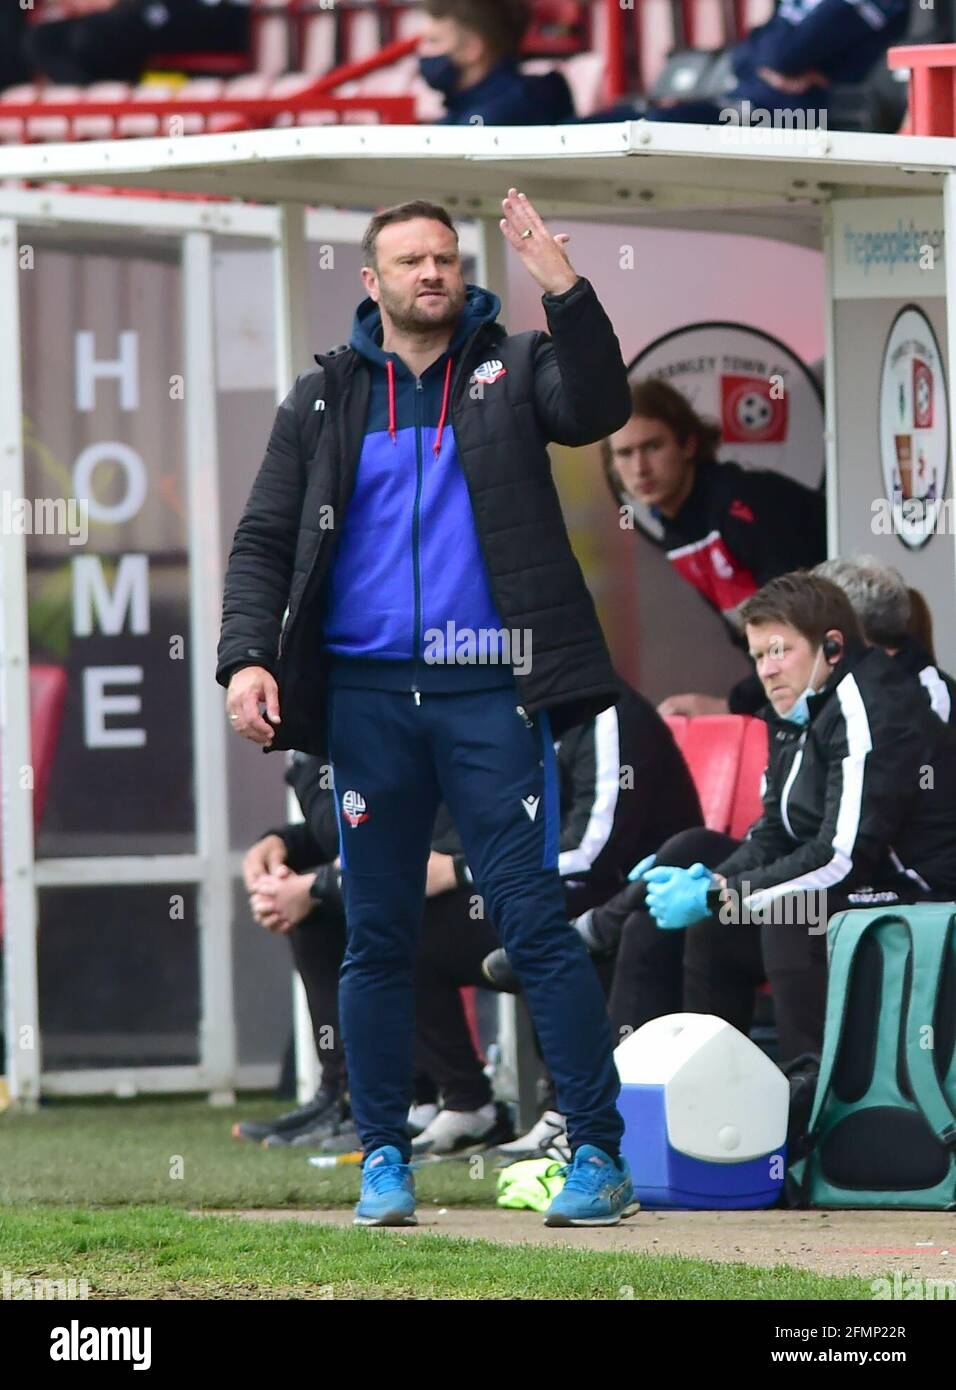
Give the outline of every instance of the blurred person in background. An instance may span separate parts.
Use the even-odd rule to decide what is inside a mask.
[[[717,460],[720,427],[701,418],[684,395],[660,379],[652,378],[632,384],[632,416],[624,427],[601,444],[605,472],[613,497],[622,506],[644,503],[663,530],[659,541],[673,567],[725,621],[732,641],[743,646],[736,615],[741,604],[772,577],[822,561],[826,550],[824,497],[784,475],[768,470],[746,469],[735,463]],[[669,696],[658,707],[662,715],[752,714],[766,702],[760,682],[752,675],[737,683],[726,698],[699,692]]]
[[[956,682],[946,672],[940,671],[930,650],[911,631],[914,593],[929,618],[929,609],[921,595],[908,587],[899,571],[870,555],[858,555],[846,559],[837,557],[823,562],[814,568],[814,573],[838,585],[846,594],[858,617],[867,643],[879,647],[903,669],[917,679],[934,713],[947,724],[952,720],[956,698]],[[932,646],[931,617],[928,646]]]
[[[522,41],[530,23],[531,11],[527,0],[424,0],[426,19],[418,50],[421,75],[428,84],[444,96],[446,112],[442,125],[554,125],[574,115],[573,99],[566,81],[558,71],[536,76],[522,72],[520,65]]]
[[[23,49],[24,40],[27,24],[26,11],[14,0],[5,0],[0,7],[0,92],[13,85],[28,82],[31,74]]]
[[[82,85],[109,80],[137,83],[153,54],[176,52],[247,52],[250,43],[249,0],[65,0],[54,9],[57,17],[27,27],[21,50],[27,68],[57,84]]]

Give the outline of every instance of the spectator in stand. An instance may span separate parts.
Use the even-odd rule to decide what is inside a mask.
[[[622,506],[644,503],[663,529],[660,543],[674,568],[725,620],[733,642],[743,645],[736,617],[740,604],[774,576],[822,561],[826,550],[824,501],[821,495],[779,473],[767,470],[752,470],[715,458],[721,435],[717,426],[702,419],[679,391],[654,377],[632,385],[632,416],[624,427],[602,443],[605,471],[614,499]],[[754,712],[766,702],[759,681],[753,675],[736,684],[726,699],[694,692],[667,697],[658,708],[662,715],[701,715]]]
[[[795,112],[813,113],[815,126],[825,126],[831,86],[863,84],[891,46],[903,36],[909,20],[911,0],[780,0],[770,20],[754,29],[729,52],[735,80],[723,96],[709,100],[681,100],[675,97],[649,105],[621,105],[587,119],[592,121],[643,118],[659,121],[713,124],[727,123],[735,111],[740,125],[756,124],[754,112],[786,112],[791,121]]]
[[[524,73],[519,66],[522,42],[530,21],[530,6],[526,0],[425,0],[426,23],[419,47],[420,71],[426,82],[445,97],[446,112],[442,125],[554,125],[574,116],[573,98],[564,77],[558,71],[536,76]]]
[[[866,643],[879,647],[905,671],[917,678],[933,712],[945,723],[952,721],[956,696],[956,683],[947,673],[940,671],[927,647],[910,632],[913,605],[910,591],[898,570],[869,555],[859,555],[848,559],[834,558],[816,566],[813,573],[832,581],[845,592],[858,617]]]
[[[56,12],[63,17],[29,26],[22,46],[27,67],[56,83],[84,85],[103,80],[138,81],[153,54],[181,51],[198,52],[247,52],[249,45],[249,0],[63,0]]]
[[[751,1025],[756,987],[767,977],[773,991],[782,1066],[804,1053],[821,1051],[826,989],[826,924],[835,913],[848,908],[953,899],[956,886],[956,740],[929,708],[912,677],[876,647],[865,646],[856,614],[842,590],[825,579],[799,572],[774,579],[743,605],[741,614],[749,649],[770,704],[763,713],[771,730],[763,813],[742,843],[710,830],[685,831],[660,850],[657,865],[639,864],[648,909],[629,917],[618,958],[611,1017],[617,1028],[645,1022],[627,988],[631,959],[626,935],[635,919],[652,916],[662,935],[685,936],[683,1008],[724,1018],[746,1034]]]

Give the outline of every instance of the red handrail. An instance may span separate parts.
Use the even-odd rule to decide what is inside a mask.
[[[110,117],[114,125],[125,116],[152,116],[168,121],[178,116],[221,117],[232,130],[261,127],[281,116],[326,113],[343,116],[352,111],[376,112],[385,124],[416,124],[415,102],[413,97],[360,95],[343,97],[323,93],[315,94],[311,87],[305,92],[282,98],[229,98],[194,100],[175,98],[147,100],[29,103],[0,103],[0,119],[15,119],[25,122],[51,117],[63,117],[71,121],[70,139],[77,139],[71,123],[90,117]],[[23,133],[23,143],[32,143],[27,127]]]
[[[918,135],[953,136],[956,132],[956,44],[930,44],[926,45],[909,45],[890,49],[887,55],[887,64],[892,69],[910,69],[909,118],[903,132]]]

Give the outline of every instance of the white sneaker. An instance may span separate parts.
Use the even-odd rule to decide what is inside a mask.
[[[439,1113],[439,1107],[434,1103],[413,1104],[410,1108],[407,1117],[406,1124],[410,1137],[414,1138],[423,1132]]]
[[[539,1157],[547,1157],[563,1163],[571,1162],[565,1118],[557,1112],[548,1109],[528,1133],[509,1143],[497,1146],[496,1153],[512,1162]]]
[[[493,1137],[499,1125],[497,1109],[494,1103],[489,1103],[474,1112],[461,1112],[442,1109],[431,1122],[412,1142],[413,1153],[451,1153]]]

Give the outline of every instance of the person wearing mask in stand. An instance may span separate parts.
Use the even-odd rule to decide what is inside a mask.
[[[445,97],[445,113],[441,125],[539,125],[556,124],[574,116],[573,100],[567,82],[559,72],[534,75],[523,72],[519,64],[522,42],[530,21],[530,7],[525,0],[425,0],[426,23],[420,37],[419,54],[420,73],[426,82]]]

